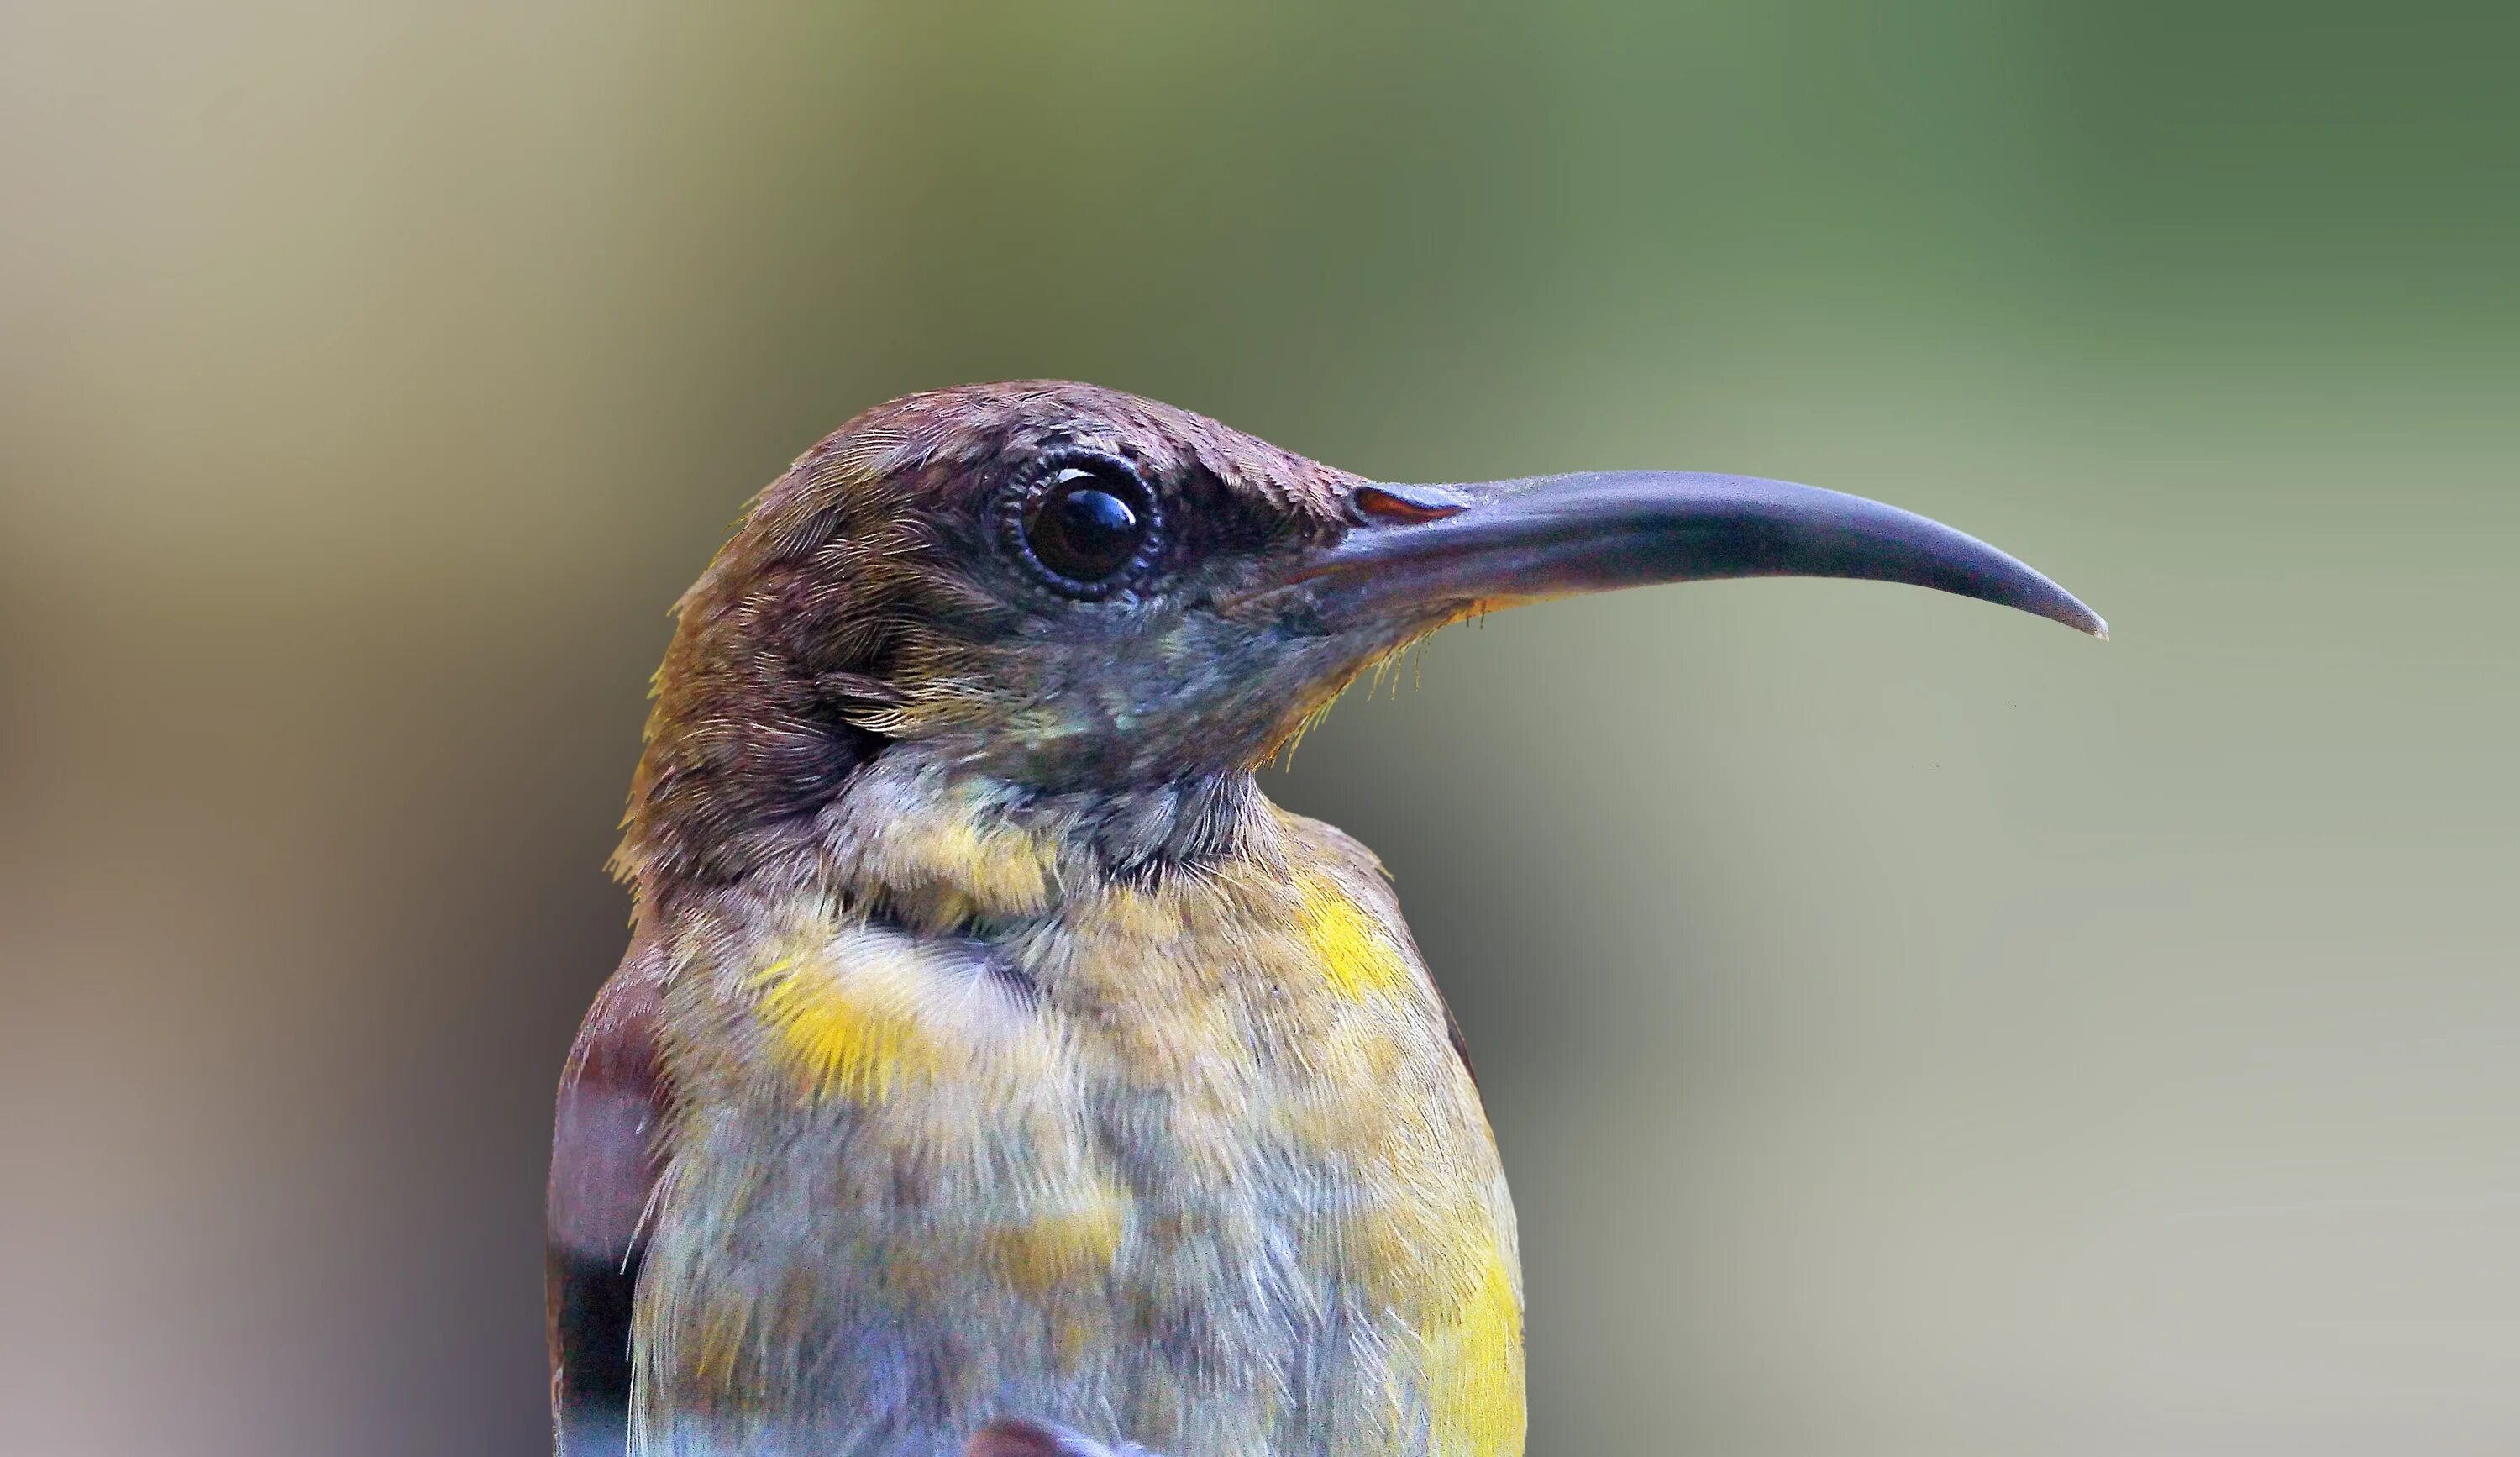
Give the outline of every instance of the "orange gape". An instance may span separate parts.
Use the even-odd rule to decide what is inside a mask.
[[[638,899],[633,946],[588,1021],[562,1085],[553,1171],[551,1282],[556,1437],[563,1450],[923,1457],[1157,1451],[1176,1457],[1511,1457],[1524,1449],[1522,1291],[1512,1208],[1474,1080],[1377,862],[1352,840],[1268,803],[1252,773],[1358,675],[1449,621],[1501,605],[1642,582],[1791,572],[1917,581],[2099,630],[2098,619],[2041,575],[1957,531],[1855,497],[1743,478],[1627,472],[1434,488],[1365,482],[1182,411],[1083,385],[1030,384],[954,389],[880,406],[821,443],[768,490],[679,609],[617,862]]]

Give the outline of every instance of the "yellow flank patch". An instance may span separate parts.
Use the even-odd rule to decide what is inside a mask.
[[[920,922],[940,927],[971,915],[1008,916],[1035,914],[1049,904],[1056,880],[1052,846],[1020,827],[985,819],[968,805],[951,802],[935,812],[906,817],[869,847],[863,868],[869,879],[884,887],[897,900],[902,911]]]
[[[732,1390],[738,1376],[739,1364],[747,1336],[745,1310],[739,1304],[724,1300],[710,1302],[701,1317],[698,1348],[691,1360],[688,1380],[704,1391],[721,1392]]]
[[[1013,827],[996,826],[983,830],[963,819],[948,817],[937,824],[932,842],[922,847],[930,869],[943,883],[968,896],[980,910],[993,914],[1028,914],[1041,910],[1049,900],[1050,879],[1046,850],[1036,839]]]
[[[1453,1320],[1425,1332],[1425,1388],[1433,1457],[1519,1457],[1524,1448],[1526,1422],[1521,1304],[1504,1251],[1493,1245],[1469,1271],[1470,1283]]]
[[[869,1101],[883,1098],[909,1077],[933,1078],[942,1057],[927,1020],[921,1016],[914,979],[920,970],[878,958],[853,967],[845,979],[821,962],[783,958],[752,976],[758,994],[757,1013],[775,1036],[781,1056],[816,1096],[842,1094]]]
[[[1106,1185],[1086,1191],[1075,1203],[1042,1213],[1028,1222],[992,1234],[988,1242],[990,1252],[1007,1277],[1016,1288],[1036,1294],[1079,1278],[1099,1279],[1108,1272],[1118,1252],[1125,1217],[1119,1194]]]
[[[1331,985],[1350,999],[1399,990],[1406,986],[1408,971],[1395,942],[1328,877],[1308,875],[1299,886],[1301,918],[1309,948]]]

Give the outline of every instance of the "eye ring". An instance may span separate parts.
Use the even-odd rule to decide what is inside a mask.
[[[1161,523],[1154,495],[1130,462],[1102,452],[1068,448],[1043,456],[1001,499],[998,529],[1009,551],[1045,584],[1062,595],[1087,602],[1107,599],[1133,581],[1161,548]]]

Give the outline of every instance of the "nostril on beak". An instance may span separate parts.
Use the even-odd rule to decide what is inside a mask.
[[[1466,503],[1422,486],[1399,487],[1376,484],[1360,485],[1349,498],[1352,512],[1359,524],[1416,524],[1443,520],[1460,514],[1468,508]]]

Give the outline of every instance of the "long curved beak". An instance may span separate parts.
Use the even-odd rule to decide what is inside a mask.
[[[1752,576],[1795,575],[1900,581],[2015,608],[2104,638],[2105,621],[2049,578],[1987,544],[1915,514],[1852,495],[1756,478],[1671,472],[1598,472],[1462,485],[1362,484],[1348,503],[1354,526],[1340,542],[1314,555],[1294,574],[1332,618],[1443,607],[1502,606],[1633,585]]]

